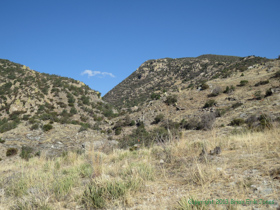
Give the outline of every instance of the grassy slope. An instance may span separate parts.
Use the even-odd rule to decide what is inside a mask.
[[[81,209],[88,207],[109,208],[117,207],[122,210],[125,206],[129,209],[192,209],[187,200],[191,198],[199,200],[233,199],[237,200],[258,199],[280,201],[280,185],[278,177],[280,176],[280,128],[259,132],[250,132],[237,134],[229,136],[217,136],[215,130],[207,132],[201,132],[199,136],[194,136],[190,139],[184,139],[165,145],[156,145],[148,149],[144,148],[137,151],[117,150],[107,155],[94,151],[90,151],[85,154],[69,153],[62,157],[51,160],[46,160],[42,154],[40,158],[32,158],[28,162],[21,159],[12,158],[0,162],[0,209],[7,209],[11,207],[18,209]],[[252,205],[231,204],[219,205],[211,204],[207,207],[205,204],[198,207],[198,209],[223,209],[227,208],[234,209],[250,209],[254,206],[263,209],[270,207],[276,207],[276,205]],[[203,146],[209,151],[219,145],[222,149],[222,153],[216,156],[198,157]],[[89,186],[93,186],[90,196]]]

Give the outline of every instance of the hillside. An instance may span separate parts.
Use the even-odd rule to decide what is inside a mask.
[[[245,71],[250,66],[268,61],[268,59],[259,57],[251,56],[245,58],[232,56],[208,55],[204,55],[194,58],[182,58],[174,59],[168,58],[153,60],[149,60],[143,63],[139,68],[123,81],[106,94],[103,98],[106,101],[117,107],[132,107],[141,104],[151,98],[152,93],[160,93],[168,91],[178,91],[194,85],[195,86],[201,85],[206,81],[213,79],[230,77],[233,73]]]
[[[236,66],[240,63],[247,66],[240,70],[232,70],[230,75],[215,77],[201,82],[202,78],[201,76],[196,77],[192,80],[186,83],[181,83],[177,85],[177,89],[167,89],[166,92],[158,91],[146,96],[146,100],[129,109],[121,108],[128,113],[113,119],[112,118],[113,125],[112,129],[118,134],[112,138],[119,139],[123,147],[132,146],[140,141],[147,145],[160,141],[166,141],[171,138],[187,137],[189,135],[196,135],[197,130],[210,130],[215,129],[219,135],[225,135],[245,129],[251,128],[260,130],[265,127],[269,127],[270,123],[280,121],[280,105],[279,101],[280,85],[279,81],[280,69],[280,60],[267,60],[260,58],[251,56],[242,59],[231,65]],[[215,71],[214,74],[221,74],[221,72]],[[247,67],[248,63],[255,64]],[[135,93],[140,90],[136,88]],[[132,91],[131,87],[127,92]],[[141,86],[141,90],[146,88]],[[166,88],[166,86],[161,86],[161,88]]]
[[[70,78],[42,73],[32,70],[23,65],[6,60],[0,59],[0,136],[5,143],[3,144],[5,148],[12,147],[20,148],[22,146],[33,146],[38,148],[59,148],[66,149],[68,145],[80,144],[89,139],[89,135],[94,137],[90,140],[107,139],[106,135],[101,133],[102,127],[108,125],[108,119],[115,116],[113,107],[102,100],[99,92],[91,89],[88,86],[81,82]],[[92,133],[87,134],[88,138],[84,140],[81,136],[77,141],[77,136],[82,131]],[[3,151],[0,158],[4,158],[5,156]]]

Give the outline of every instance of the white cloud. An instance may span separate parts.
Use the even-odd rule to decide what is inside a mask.
[[[95,71],[89,70],[86,70],[80,74],[83,75],[87,74],[89,78],[90,77],[98,75],[106,76],[107,75],[111,77],[116,77],[111,73],[105,72]]]

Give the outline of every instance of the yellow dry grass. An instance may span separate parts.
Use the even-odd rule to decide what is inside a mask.
[[[278,168],[280,174],[280,129],[276,128],[262,132],[244,132],[239,134],[227,136],[218,136],[216,131],[205,132],[205,138],[182,139],[163,145],[155,145],[150,148],[142,148],[136,151],[116,150],[107,155],[93,149],[85,154],[69,153],[51,160],[46,159],[43,154],[39,157],[32,158],[28,161],[20,159],[15,159],[13,164],[7,161],[0,161],[0,209],[87,209],[101,207],[108,209],[232,209],[251,209],[255,207],[262,209],[275,208],[280,201],[280,185],[277,172]],[[203,147],[208,152],[217,146],[222,147],[222,152],[218,155],[199,156]],[[246,198],[248,202],[262,199],[273,203],[260,204],[246,203]],[[100,193],[88,194],[90,185]]]

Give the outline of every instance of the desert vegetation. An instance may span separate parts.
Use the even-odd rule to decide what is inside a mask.
[[[92,208],[106,208],[115,206],[121,208],[137,207],[146,209],[167,207],[175,209],[187,209],[198,208],[194,203],[189,203],[188,199],[201,200],[215,199],[213,204],[202,204],[202,208],[213,209],[222,208],[216,203],[221,196],[229,201],[225,206],[229,208],[240,208],[240,203],[231,204],[230,200],[260,199],[274,201],[275,203],[255,204],[244,203],[246,207],[266,208],[275,206],[279,194],[277,172],[280,166],[279,158],[277,149],[280,145],[279,139],[280,132],[277,128],[258,132],[242,131],[227,137],[217,137],[214,130],[204,134],[205,138],[201,140],[187,139],[156,144],[151,147],[141,147],[134,151],[116,149],[108,155],[93,150],[82,152],[66,152],[60,157],[53,159],[46,159],[44,155],[29,157],[31,148],[23,148],[21,154],[22,160],[18,160],[15,164],[7,164],[2,161],[0,170],[1,176],[0,187],[4,193],[0,201],[0,205],[5,208],[23,209]],[[209,155],[209,150],[217,146],[222,147],[222,152],[217,156]],[[20,165],[23,166],[20,173],[16,173]],[[254,193],[255,189],[261,186],[258,194]],[[200,155],[203,148],[207,151],[204,155]],[[263,182],[270,183],[264,187]],[[165,185],[161,185],[164,180]],[[13,154],[12,149],[9,153]]]

